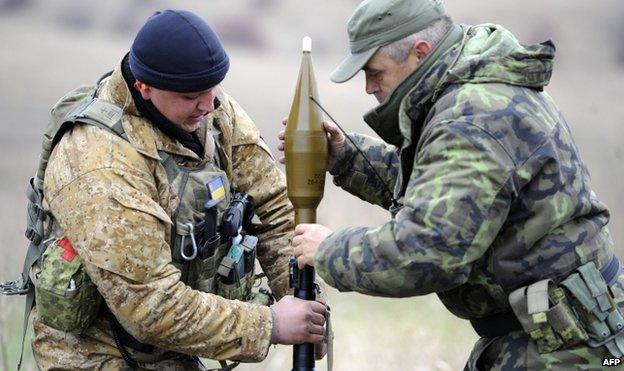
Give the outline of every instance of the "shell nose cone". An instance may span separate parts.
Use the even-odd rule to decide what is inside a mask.
[[[311,52],[312,50],[312,41],[310,37],[308,36],[307,36],[303,38],[302,43],[302,51],[305,52]]]

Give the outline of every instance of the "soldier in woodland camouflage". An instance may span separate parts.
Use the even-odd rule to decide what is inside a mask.
[[[333,82],[345,82],[362,69],[366,72],[366,93],[376,95],[381,104],[363,118],[382,140],[358,134],[348,134],[366,154],[384,182],[395,189],[392,195],[334,124],[326,123],[333,154],[328,167],[337,185],[366,201],[390,210],[392,217],[387,223],[373,228],[355,227],[333,232],[321,225],[298,225],[293,244],[300,265],[311,264],[327,283],[342,291],[355,291],[374,296],[401,297],[437,293],[444,305],[456,316],[470,320],[481,336],[466,366],[466,370],[600,369],[604,358],[622,356],[623,347],[621,312],[615,303],[624,306],[624,294],[614,247],[607,225],[610,214],[591,189],[589,176],[563,116],[544,89],[552,74],[555,46],[550,42],[524,46],[511,33],[498,25],[456,26],[447,17],[439,1],[367,0],[358,7],[348,24],[352,53],[332,75]],[[528,298],[529,312],[526,316],[526,295],[532,283],[548,282],[544,309],[535,310],[535,302]],[[585,290],[592,293],[585,298],[573,294]],[[599,323],[605,329],[603,334],[593,334]],[[594,298],[604,298],[600,313]],[[514,292],[525,295],[523,300],[516,300]],[[581,318],[573,317],[570,304]]]
[[[135,368],[166,370],[187,370],[204,369],[197,356],[221,360],[260,361],[265,358],[271,343],[319,343],[323,338],[324,306],[316,302],[307,302],[288,296],[288,260],[292,253],[290,242],[294,214],[286,194],[285,180],[250,118],[232,97],[225,93],[220,84],[227,71],[228,59],[215,35],[199,16],[185,11],[157,12],[141,29],[130,53],[98,87],[94,102],[112,107],[107,114],[83,114],[76,124],[63,135],[51,154],[44,179],[44,205],[52,217],[50,236],[65,236],[44,254],[43,265],[52,258],[81,263],[86,276],[73,276],[68,293],[91,281],[97,288],[97,298],[86,302],[93,303],[102,299],[102,305],[87,328],[79,332],[61,331],[56,324],[70,321],[64,308],[38,300],[34,313],[33,351],[41,370],[62,369],[82,370]],[[214,273],[229,245],[218,247],[214,256],[201,260],[186,261],[180,258],[181,250],[189,247],[191,236],[185,226],[202,218],[203,206],[208,199],[206,183],[217,179],[222,182],[212,196],[229,199],[230,190],[245,193],[253,197],[260,222],[254,227],[259,239],[257,255],[278,303],[272,307],[221,298]],[[60,267],[41,273],[37,263],[31,275],[40,291],[40,282],[52,281],[67,268]],[[86,123],[99,118],[109,129]]]

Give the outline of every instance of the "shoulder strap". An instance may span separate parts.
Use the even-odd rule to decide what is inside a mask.
[[[99,127],[127,140],[127,136],[123,130],[121,119],[123,112],[122,108],[114,104],[95,97],[91,94],[84,98],[66,115],[61,120],[55,131],[47,132],[44,136],[38,169],[35,178],[34,185],[37,190],[42,190],[43,186],[44,176],[49,158],[54,148],[58,143],[64,134],[69,130],[78,122],[93,125]]]
[[[51,150],[59,142],[65,132],[78,122],[99,127],[127,140],[121,121],[123,110],[118,106],[114,104],[98,98],[87,99],[74,110],[67,115],[64,121],[59,128],[52,141]]]
[[[28,204],[26,237],[30,240],[20,279],[16,281],[0,284],[0,293],[11,295],[26,295],[24,319],[24,324],[18,370],[21,367],[25,335],[30,313],[34,305],[35,293],[29,277],[29,272],[34,263],[39,260],[43,253],[44,248],[43,241],[45,237],[44,224],[48,216],[43,207],[43,185],[44,177],[50,155],[53,149],[58,143],[66,131],[71,129],[78,122],[96,126],[112,133],[127,140],[121,121],[123,110],[116,105],[95,97],[98,88],[84,86],[71,92],[59,101],[53,110],[50,125],[43,136],[42,150],[36,175],[30,182],[27,191]],[[60,121],[54,113],[57,108],[62,111],[62,106],[67,107],[72,110]],[[76,107],[71,107],[74,103]]]

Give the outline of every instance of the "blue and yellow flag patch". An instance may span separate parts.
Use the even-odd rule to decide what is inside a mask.
[[[221,176],[219,176],[209,182],[208,184],[208,188],[210,193],[211,199],[215,201],[219,201],[225,197],[225,193],[226,193],[224,185]]]

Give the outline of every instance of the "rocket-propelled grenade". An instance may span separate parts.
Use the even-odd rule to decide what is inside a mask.
[[[307,223],[316,223],[316,209],[323,197],[328,149],[327,136],[322,126],[323,114],[320,110],[309,98],[314,97],[318,102],[318,96],[312,63],[310,38],[306,36],[303,40],[303,52],[297,85],[285,132],[285,150],[288,196],[294,206],[296,214],[295,218],[296,224]]]
[[[328,152],[327,136],[323,128],[323,114],[310,98],[311,97],[318,101],[318,94],[312,65],[311,48],[311,41],[310,37],[304,37],[302,48],[302,57],[298,80],[285,132],[285,152],[288,196],[295,209],[295,224],[316,223],[316,210],[323,196]],[[294,289],[295,297],[306,300],[315,300],[314,267],[307,266],[300,270],[294,260],[291,264],[291,284]],[[293,362],[293,371],[314,371],[314,348],[313,344],[294,345]]]

